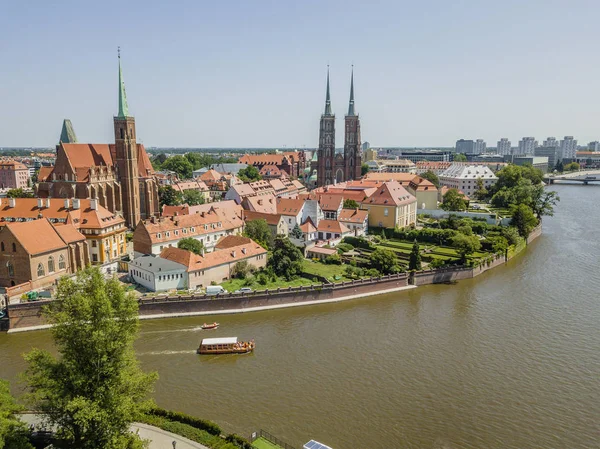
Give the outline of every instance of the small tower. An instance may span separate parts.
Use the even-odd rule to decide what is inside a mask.
[[[344,154],[345,180],[351,180],[360,179],[361,175],[362,155],[360,128],[360,120],[358,115],[355,110],[353,76],[353,66],[352,69],[349,105],[347,114],[345,117],[345,131]]]
[[[328,65],[325,109],[320,121],[317,174],[317,186],[322,186],[332,184],[335,176],[333,172],[334,168],[335,150],[335,115],[332,113],[330,95],[329,74],[329,67]]]
[[[77,143],[77,139],[71,120],[67,119],[64,119],[60,137],[59,139],[59,143]]]
[[[120,48],[118,55],[119,63],[119,96],[118,115],[114,117],[114,125],[117,171],[117,175],[121,185],[121,190],[123,213],[126,222],[129,227],[134,228],[140,220],[139,171],[137,157],[138,148],[137,150],[135,119],[129,115],[125,89],[120,60]]]

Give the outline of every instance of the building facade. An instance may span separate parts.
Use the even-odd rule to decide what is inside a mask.
[[[485,165],[472,165],[454,164],[441,175],[439,177],[440,185],[455,189],[461,191],[470,197],[477,191],[477,187],[478,179],[482,179],[483,185],[486,189],[495,184],[498,178],[494,175],[490,168]]]
[[[518,150],[517,154],[525,154],[530,155],[534,154],[534,151],[537,146],[537,142],[534,137],[523,137],[519,142]]]
[[[563,140],[561,140],[560,145],[560,150],[559,155],[561,159],[567,159],[574,160],[576,156],[577,148],[577,140],[572,136],[565,136]]]
[[[0,161],[0,189],[9,189],[22,188],[24,189],[28,187],[29,179],[29,169],[23,164],[19,162],[9,160],[5,161]]]
[[[506,138],[501,138],[497,143],[497,153],[501,155],[510,155],[511,153],[511,141]]]

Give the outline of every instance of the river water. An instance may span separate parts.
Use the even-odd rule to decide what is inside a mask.
[[[567,449],[600,447],[600,242],[597,234],[600,222],[600,186],[554,186],[562,198],[555,215],[544,220],[544,233],[524,253],[507,264],[471,280],[452,285],[429,286],[403,292],[341,303],[216,317],[222,326],[216,331],[199,331],[204,317],[145,321],[136,348],[144,369],[159,371],[155,397],[159,405],[216,421],[226,429],[248,436],[251,431],[263,428],[296,447],[313,438],[339,449],[370,448],[464,448]],[[34,346],[50,348],[49,332],[43,331],[0,336],[0,377],[13,380],[24,367],[21,354]],[[258,342],[254,355],[198,357],[194,352],[201,337],[233,336]]]

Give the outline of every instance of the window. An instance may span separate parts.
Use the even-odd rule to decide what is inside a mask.
[[[5,251],[5,247],[4,242],[1,242],[0,245],[0,249],[1,251]]]
[[[98,255],[96,254],[92,254],[92,260],[93,262],[97,262],[98,260]]]
[[[40,277],[45,275],[43,274],[45,274],[43,265],[40,263],[39,262],[37,269],[37,276]]]
[[[16,252],[16,243],[13,242],[12,245],[12,251],[15,252]]]
[[[159,239],[161,238],[161,233],[157,233],[156,237]]]
[[[95,247],[93,248],[97,247],[97,242],[96,240],[92,240],[92,247]]]
[[[10,261],[8,261],[6,265],[9,278],[10,277],[14,277],[14,267]]]
[[[54,259],[51,255],[48,259],[48,269],[49,273],[55,272]]]
[[[386,218],[389,214],[389,212],[388,208],[385,208],[384,211],[384,215]]]
[[[179,231],[177,230],[174,231],[175,236],[178,236],[179,235]]]

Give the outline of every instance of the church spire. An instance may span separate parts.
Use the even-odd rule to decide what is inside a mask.
[[[354,100],[354,96],[353,75],[353,64],[352,66],[351,83],[350,94],[349,107],[347,116],[354,116],[356,115],[355,111]]]
[[[67,119],[64,119],[61,134],[58,142],[67,143],[77,143],[77,140],[71,120]]]
[[[120,58],[120,47],[118,47],[119,71],[119,100],[118,117],[125,117],[129,116],[128,106],[126,97],[125,86],[122,73]]]
[[[327,82],[326,97],[325,110],[324,115],[329,116],[333,115],[332,114],[331,105],[330,94],[329,73],[329,64],[327,67]]]

